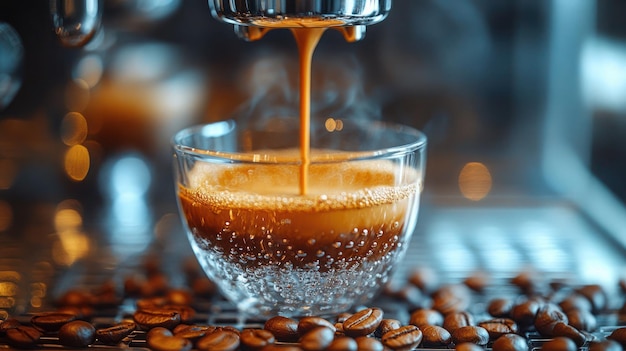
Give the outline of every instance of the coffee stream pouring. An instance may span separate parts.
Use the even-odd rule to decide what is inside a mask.
[[[391,0],[235,0],[208,0],[212,15],[216,18],[227,23],[233,24],[235,32],[239,37],[247,41],[259,40],[268,31],[275,28],[313,27],[329,27],[339,30],[349,42],[359,41],[365,37],[366,26],[380,22],[386,17],[391,8]]]

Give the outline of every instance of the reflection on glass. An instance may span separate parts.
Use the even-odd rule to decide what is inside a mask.
[[[50,11],[52,18],[55,31],[62,44],[71,47],[79,47],[84,45],[91,40],[99,28],[101,17],[101,8],[99,0],[50,0]]]

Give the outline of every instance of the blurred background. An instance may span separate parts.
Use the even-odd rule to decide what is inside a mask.
[[[626,4],[620,0],[412,0],[396,0],[386,20],[369,27],[365,39],[348,44],[337,30],[328,30],[316,50],[313,67],[313,113],[322,117],[351,115],[399,122],[421,128],[429,137],[427,173],[418,228],[398,277],[424,266],[453,280],[472,272],[486,271],[503,278],[527,269],[576,280],[611,285],[626,274],[626,27],[622,17]],[[244,42],[236,37],[231,26],[212,18],[205,0],[104,0],[100,25],[89,22],[77,39],[61,38],[55,34],[54,2],[0,1],[0,280],[13,282],[29,295],[19,299],[13,290],[0,289],[0,308],[39,304],[42,297],[71,283],[75,272],[121,272],[138,264],[144,255],[155,252],[177,262],[191,255],[176,212],[169,140],[175,131],[191,124],[233,117],[256,118],[271,114],[290,113],[297,102],[297,54],[294,40],[287,30],[272,30],[260,41]]]

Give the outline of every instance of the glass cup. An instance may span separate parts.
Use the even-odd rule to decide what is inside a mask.
[[[243,314],[299,316],[337,314],[357,304],[365,304],[378,293],[389,279],[394,266],[403,256],[415,228],[424,176],[426,137],[421,132],[409,127],[368,120],[337,120],[331,118],[311,123],[311,142],[308,162],[303,162],[299,142],[300,125],[297,119],[277,119],[248,126],[231,120],[196,126],[178,132],[173,139],[176,187],[181,215],[193,250],[205,272],[218,286],[224,296],[235,304]]]

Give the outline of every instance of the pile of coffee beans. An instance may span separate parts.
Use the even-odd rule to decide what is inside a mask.
[[[502,285],[495,284],[483,273],[469,276],[463,281],[453,284],[440,284],[424,271],[417,271],[408,278],[406,284],[396,289],[389,286],[380,297],[381,305],[360,307],[351,312],[332,316],[306,316],[298,318],[279,316],[257,319],[257,323],[237,327],[236,324],[209,324],[200,309],[206,309],[209,302],[221,299],[213,284],[198,271],[186,269],[187,284],[183,287],[169,287],[167,276],[151,263],[146,265],[143,274],[128,277],[120,284],[106,283],[92,290],[71,290],[62,295],[50,310],[16,316],[7,315],[0,320],[0,344],[19,349],[57,347],[85,348],[101,345],[121,347],[143,347],[158,351],[191,350],[326,350],[330,351],[438,349],[512,351],[525,351],[539,349],[546,351],[618,351],[626,349],[626,282],[620,281],[614,294],[609,294],[601,285],[579,285],[557,280],[543,283],[526,272],[520,273]]]

